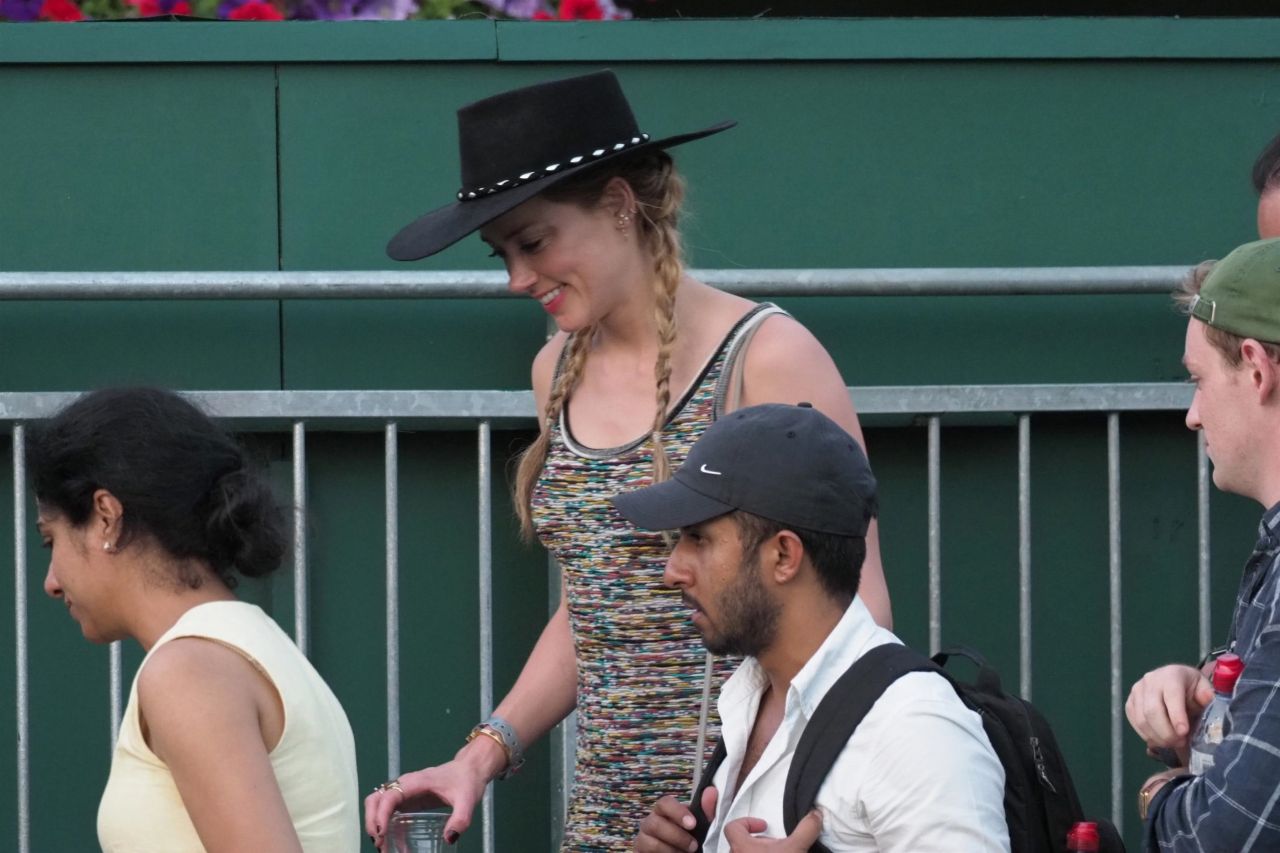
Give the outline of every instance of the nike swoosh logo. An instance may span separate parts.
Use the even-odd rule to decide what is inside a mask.
[[[708,468],[704,462],[700,468],[701,473],[718,476],[722,476],[722,472],[716,471]]]

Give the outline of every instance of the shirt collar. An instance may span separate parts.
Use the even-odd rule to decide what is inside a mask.
[[[890,633],[878,627],[860,598],[855,597],[840,620],[819,648],[792,680],[787,704],[795,703],[806,719],[811,717],[818,704],[839,677],[872,646],[894,639]]]
[[[811,717],[818,704],[839,677],[870,648],[888,642],[899,642],[892,633],[877,626],[860,598],[856,596],[837,624],[818,649],[792,680],[787,699],[788,714],[793,705],[801,712],[806,720]],[[731,708],[756,701],[769,683],[768,676],[755,657],[747,657],[722,687],[717,703],[722,720],[732,715]]]
[[[1259,543],[1273,547],[1280,545],[1280,502],[1267,509],[1259,523]]]

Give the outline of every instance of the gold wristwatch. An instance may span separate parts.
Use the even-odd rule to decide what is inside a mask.
[[[1162,775],[1151,779],[1141,787],[1138,793],[1138,810],[1140,818],[1145,822],[1147,820],[1150,803],[1157,788],[1171,780],[1167,777]]]

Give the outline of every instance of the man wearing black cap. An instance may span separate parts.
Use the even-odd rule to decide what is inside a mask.
[[[692,619],[711,652],[748,656],[726,683],[718,700],[726,754],[700,804],[711,822],[702,850],[724,853],[771,845],[770,849],[807,850],[816,839],[832,851],[1009,851],[1003,805],[1004,773],[978,718],[940,675],[922,672],[904,675],[883,693],[848,741],[818,793],[815,812],[802,819],[786,842],[762,840],[783,838],[783,786],[802,729],[836,679],[870,648],[900,640],[876,625],[856,595],[868,524],[877,512],[876,483],[860,447],[843,429],[812,407],[771,404],[737,410],[708,428],[672,480],[614,498],[616,508],[640,528],[681,530],[663,580],[681,591],[693,610]],[[686,805],[669,795],[642,821],[635,847],[640,852],[696,850],[694,815]]]

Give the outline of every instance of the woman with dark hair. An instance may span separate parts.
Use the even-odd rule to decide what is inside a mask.
[[[256,578],[277,569],[286,550],[285,516],[261,473],[250,466],[237,442],[175,392],[151,389],[110,389],[87,393],[32,430],[25,454],[39,508],[38,528],[51,557],[44,590],[64,603],[88,640],[101,644],[132,637],[147,652],[133,683],[98,815],[98,838],[106,853],[173,853],[267,851],[349,853],[358,847],[356,764],[352,731],[338,700],[289,637],[259,607],[238,601],[232,591],[238,575]]]
[[[680,465],[693,442],[720,413],[755,403],[809,401],[861,441],[861,431],[847,388],[831,358],[811,333],[781,310],[717,290],[692,278],[684,267],[679,226],[685,185],[666,149],[729,129],[732,121],[661,139],[642,133],[613,73],[602,72],[509,91],[466,106],[458,114],[463,181],[456,202],[418,218],[393,238],[387,252],[398,261],[433,255],[476,230],[506,266],[510,291],[534,298],[560,329],[535,358],[531,377],[541,431],[521,460],[514,487],[515,506],[527,534],[536,533],[563,569],[562,599],[513,688],[489,719],[477,725],[453,761],[387,781],[366,799],[366,830],[378,839],[394,809],[446,802],[454,808],[445,835],[451,838],[466,829],[486,783],[518,769],[524,748],[575,709],[578,713],[577,755],[564,850],[629,850],[639,821],[658,797],[689,786],[703,759],[711,696],[736,662],[708,658],[680,595],[661,583],[670,544],[661,534],[638,530],[619,516],[609,498],[665,478]],[[861,595],[877,621],[889,625],[889,604],[874,526],[870,533]]]

